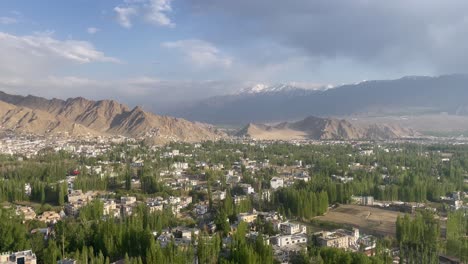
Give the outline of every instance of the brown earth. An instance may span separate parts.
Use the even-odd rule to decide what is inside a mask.
[[[397,216],[401,214],[400,212],[385,210],[373,207],[353,205],[341,205],[338,207],[331,210],[325,215],[316,217],[317,220],[326,222],[330,222],[358,227],[362,233],[386,236],[395,236],[396,228],[396,222]]]
[[[208,140],[214,140],[226,137],[226,134],[209,125],[191,122],[183,119],[156,115],[137,107],[130,109],[125,105],[112,100],[91,101],[80,97],[65,100],[55,99],[48,100],[42,97],[10,95],[0,91],[0,130],[9,130],[42,135],[64,133],[72,136],[91,135],[119,135],[142,139],[154,143],[164,143],[170,141],[179,141],[194,142]]]

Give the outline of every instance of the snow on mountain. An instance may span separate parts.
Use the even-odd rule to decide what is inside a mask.
[[[297,91],[318,90],[326,89],[329,87],[320,87],[317,89],[305,88],[292,85],[288,84],[280,84],[270,85],[262,83],[259,83],[252,86],[244,88],[234,93],[236,95],[249,94],[251,95],[256,94],[273,93],[286,92]]]

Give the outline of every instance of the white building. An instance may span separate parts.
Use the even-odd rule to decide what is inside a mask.
[[[270,239],[271,244],[280,247],[285,247],[298,244],[306,244],[308,240],[307,235],[308,234],[296,234],[292,235],[281,235],[275,236]]]
[[[303,233],[305,234],[307,230],[306,231],[306,226],[301,225],[297,223],[285,222],[279,224],[279,229],[283,235],[291,235],[296,234]]]
[[[276,189],[281,188],[284,186],[284,182],[282,178],[277,177],[273,177],[270,181],[270,185],[272,189]]]

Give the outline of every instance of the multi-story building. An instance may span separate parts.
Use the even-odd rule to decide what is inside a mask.
[[[306,226],[301,225],[297,223],[285,222],[279,224],[279,229],[283,235],[284,234],[287,235],[291,235],[301,233],[306,233]]]
[[[317,239],[317,243],[321,246],[325,247],[329,247],[342,248],[346,249],[352,246],[356,246],[357,241],[359,238],[359,229],[353,227],[353,230],[351,231],[340,229],[333,232],[322,231],[314,234]]]
[[[271,244],[280,247],[286,247],[299,244],[306,244],[308,239],[306,234],[295,234],[293,235],[279,235],[275,236],[270,239]]]
[[[244,221],[242,222],[250,223],[254,222],[257,218],[258,217],[258,213],[254,211],[251,213],[240,213],[238,216],[238,220],[239,222]]]

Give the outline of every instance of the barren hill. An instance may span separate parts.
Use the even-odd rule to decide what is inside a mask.
[[[236,136],[245,137],[262,140],[290,140],[294,139],[335,140],[370,139],[379,140],[418,136],[419,134],[413,130],[400,127],[396,125],[375,124],[367,126],[353,124],[345,120],[329,118],[320,118],[310,116],[300,121],[291,123],[285,122],[275,125],[254,124],[250,123],[242,129],[236,133]]]
[[[130,110],[127,106],[111,100],[94,101],[79,97],[65,100],[55,99],[50,100],[30,95],[26,96],[10,95],[0,91],[0,129],[5,129],[36,134],[46,134],[67,133],[71,135],[120,135],[148,140],[152,142],[161,143],[169,141],[187,141],[191,142],[207,140],[214,140],[227,136],[208,124],[195,123],[182,119],[156,115],[145,111],[140,106]]]

